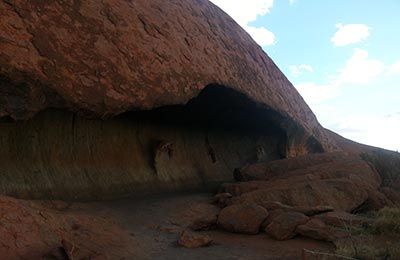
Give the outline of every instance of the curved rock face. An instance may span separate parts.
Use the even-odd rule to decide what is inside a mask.
[[[292,85],[273,62],[241,27],[223,12],[206,0],[164,0],[50,1],[7,0],[0,2],[0,128],[2,176],[2,192],[15,195],[53,192],[77,176],[85,179],[82,191],[96,184],[104,190],[117,190],[127,183],[137,187],[137,183],[157,184],[161,178],[150,174],[161,172],[157,168],[169,169],[165,179],[173,181],[204,183],[204,179],[219,181],[231,174],[232,169],[249,162],[249,157],[264,161],[303,154],[336,150],[336,144],[319,124],[312,112]],[[125,115],[131,111],[157,110],[156,118],[177,118],[182,128],[176,127],[176,123],[166,119],[160,123],[165,127],[154,127],[148,121],[152,114],[135,114],[133,120]],[[15,187],[8,182],[11,176],[21,176]],[[151,137],[129,136],[138,132],[154,133]],[[209,167],[208,163],[214,164],[223,157],[225,166]],[[38,180],[35,192],[25,184]],[[210,127],[210,138],[202,129],[205,124]],[[112,180],[96,181],[105,175]],[[197,165],[202,165],[206,173],[201,173]],[[57,178],[58,173],[70,179]],[[200,105],[193,110],[196,99]],[[144,176],[140,174],[142,168],[146,168]],[[140,154],[133,161],[132,154]],[[190,177],[180,179],[179,174]],[[123,175],[109,174],[118,171]],[[217,155],[213,149],[221,149]],[[166,108],[170,114],[163,114]],[[177,160],[171,164],[171,157]]]
[[[0,255],[1,259],[13,260],[20,259],[127,259],[144,259],[142,254],[136,249],[141,247],[136,238],[123,229],[117,224],[112,221],[108,220],[103,216],[91,216],[82,212],[82,210],[91,210],[88,206],[83,204],[79,205],[77,204],[65,203],[58,201],[46,202],[18,200],[10,197],[0,196],[0,214],[2,217],[2,223],[0,229],[0,235],[2,238],[2,242],[0,246]]]
[[[286,137],[284,131],[269,120],[258,122],[258,114],[268,114],[272,118],[277,117],[276,113],[252,106],[244,96],[223,87],[211,87],[204,90],[198,98],[192,100],[185,106],[170,106],[148,111],[140,111],[125,113],[108,120],[86,119],[69,112],[57,110],[47,110],[39,113],[30,120],[19,122],[6,121],[0,124],[0,162],[1,168],[0,191],[5,194],[27,198],[98,199],[135,194],[145,194],[151,192],[209,187],[215,187],[219,182],[231,180],[234,169],[248,163],[279,159],[285,156]]]
[[[143,0],[130,2],[121,0],[97,1],[34,1],[12,0],[0,3],[1,17],[0,65],[1,64],[0,116],[10,116],[17,119],[30,117],[37,112],[49,107],[64,108],[90,117],[107,117],[135,109],[150,109],[166,105],[186,103],[210,83],[216,83],[228,86],[275,110],[304,130],[306,135],[312,135],[325,149],[329,149],[332,144],[326,140],[315,117],[298,93],[269,57],[262,50],[234,21],[212,4],[205,0],[164,1],[160,0],[147,1]]]

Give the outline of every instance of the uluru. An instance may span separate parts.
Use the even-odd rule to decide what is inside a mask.
[[[398,153],[353,142],[321,126],[313,112],[296,89],[274,62],[243,28],[223,11],[207,0],[162,0],[46,1],[6,0],[0,2],[0,217],[0,259],[245,259],[321,259],[325,257],[361,257],[341,250],[350,241],[368,239],[354,234],[350,231],[365,229],[375,238],[376,233],[386,236],[382,229],[382,216],[388,215],[400,222],[400,157]],[[387,250],[392,259],[400,255],[392,244]],[[397,237],[400,230],[397,222],[393,236]]]

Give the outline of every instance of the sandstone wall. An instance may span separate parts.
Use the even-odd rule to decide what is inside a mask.
[[[170,190],[207,186],[203,184],[230,180],[234,168],[242,166],[252,160],[270,160],[338,149],[336,143],[319,124],[315,116],[293,86],[269,57],[234,20],[207,0],[137,0],[133,1],[115,0],[98,1],[94,0],[41,1],[7,0],[0,3],[0,193],[24,197],[91,198],[112,196],[149,191]],[[146,117],[159,110],[172,112],[165,121],[158,113],[155,120]],[[192,108],[197,101],[201,103],[194,111],[182,112]]]
[[[73,113],[59,110],[46,110],[26,121],[3,120],[0,124],[0,193],[23,198],[96,199],[100,199],[130,195],[141,195],[166,191],[215,188],[218,183],[233,180],[233,169],[251,163],[285,158],[286,134],[278,125],[274,113],[268,112],[234,93],[226,92],[222,95],[217,95],[212,91],[212,95],[207,93],[191,101],[185,106],[169,106],[154,110],[125,113],[111,119],[87,119]],[[262,122],[258,122],[258,113],[272,114]]]
[[[288,157],[306,153],[310,138],[328,151],[336,149],[335,143],[323,131],[312,112],[292,85],[268,56],[235,21],[207,0],[144,0],[128,1],[118,0],[96,1],[43,1],[9,0],[0,2],[0,117],[9,116],[15,119],[26,119],[47,108],[65,109],[90,118],[108,118],[127,111],[151,109],[165,105],[184,104],[199,94],[202,89],[211,84],[218,84],[230,87],[246,95],[257,103],[266,105],[293,122],[289,127]]]

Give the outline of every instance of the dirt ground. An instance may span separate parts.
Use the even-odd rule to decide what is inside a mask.
[[[212,193],[185,193],[183,194],[172,194],[141,198],[130,198],[111,201],[95,202],[84,204],[76,210],[82,211],[86,214],[105,217],[119,225],[130,234],[135,237],[139,244],[135,246],[138,254],[131,259],[175,259],[208,259],[229,260],[233,259],[248,260],[297,259],[301,259],[301,252],[303,248],[318,251],[329,252],[333,250],[332,244],[304,238],[298,237],[288,241],[276,241],[270,238],[264,233],[257,235],[245,235],[228,233],[221,230],[203,231],[212,237],[214,241],[210,246],[196,249],[186,249],[177,244],[180,233],[189,225],[194,216],[191,211],[193,205],[210,202]]]

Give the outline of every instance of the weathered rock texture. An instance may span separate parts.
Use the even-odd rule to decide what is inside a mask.
[[[268,211],[262,207],[255,204],[244,204],[240,205],[234,205],[226,207],[219,214],[217,223],[219,227],[225,230],[232,232],[250,234],[257,234],[260,230],[261,225],[268,216]]]
[[[286,240],[292,238],[296,235],[295,231],[296,227],[307,222],[308,222],[309,218],[303,214],[296,212],[283,212],[277,215],[270,219],[270,223],[266,227],[265,232],[275,239],[280,240]]]
[[[375,147],[362,144],[353,141],[345,138],[325,128],[325,132],[333,139],[340,149],[346,152],[360,155],[363,159],[372,163],[377,170],[380,174],[383,180],[383,186],[385,186],[400,190],[400,153]]]
[[[0,192],[20,197],[95,198],[149,190],[175,189],[181,187],[191,188],[231,178],[229,173],[235,168],[250,163],[336,149],[336,144],[319,124],[312,112],[292,85],[273,62],[242,28],[223,12],[206,0],[138,1],[109,0],[105,1],[42,1],[8,0],[0,2]]]
[[[336,210],[351,212],[367,206],[368,210],[378,206],[373,204],[379,197],[385,199],[383,194],[378,190],[381,186],[381,178],[372,165],[363,160],[358,156],[345,153],[324,153],[301,156],[294,158],[255,164],[244,167],[236,171],[235,178],[251,180],[246,182],[230,183],[221,185],[221,192],[228,192],[236,197],[229,199],[228,204],[256,203],[262,206],[269,207],[271,201],[275,201],[295,207],[314,207],[329,206]],[[381,207],[386,204],[382,202]]]
[[[9,116],[15,119],[28,118],[48,107],[64,108],[86,116],[105,118],[135,109],[152,109],[161,106],[186,103],[208,85],[214,83],[225,85],[245,94],[253,100],[278,112],[285,119],[280,122],[287,130],[295,147],[289,146],[292,155],[306,152],[319,145],[321,149],[331,149],[332,143],[325,136],[314,115],[291,84],[272,61],[252,39],[232,19],[206,0],[164,1],[159,0],[126,2],[121,0],[95,1],[10,1],[1,1],[0,8],[1,14],[0,69],[1,81],[0,116]]]
[[[240,95],[229,102],[229,92],[224,88],[211,88],[184,106],[165,107],[156,110],[126,113],[108,120],[85,119],[68,112],[49,110],[39,113],[31,120],[19,122],[4,122],[0,124],[0,162],[1,168],[0,189],[2,193],[19,197],[31,198],[95,199],[170,190],[200,188],[204,186],[212,187],[218,182],[231,180],[234,169],[250,162],[267,161],[281,158],[284,153],[281,148],[285,143],[286,138],[284,132],[269,121],[257,122],[257,109],[248,109],[239,105],[250,101]],[[225,105],[220,105],[221,99],[209,100],[216,90],[224,90]],[[239,113],[234,116],[225,110],[226,104]]]
[[[8,197],[0,196],[0,214],[1,218],[0,233],[1,240],[0,245],[0,258],[9,260],[30,259],[94,259],[98,260],[113,259],[142,259],[136,249],[138,245],[135,238],[111,221],[107,220],[102,217],[95,217],[79,212],[79,206],[60,202],[38,202],[18,200]]]
[[[189,248],[196,248],[210,245],[211,242],[212,244],[212,239],[210,236],[186,230],[182,232],[180,237],[178,241],[178,244],[184,247]]]

